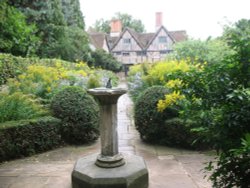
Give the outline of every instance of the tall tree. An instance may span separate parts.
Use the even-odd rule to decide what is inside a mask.
[[[234,49],[237,53],[235,53],[234,58],[236,62],[239,62],[240,74],[237,75],[237,78],[241,80],[244,87],[249,87],[250,85],[250,19],[241,19],[234,25],[230,27],[230,26],[225,27],[224,34],[223,32],[223,37],[227,42],[230,47]]]
[[[15,55],[19,55],[24,56],[32,55],[36,50],[36,47],[38,43],[39,39],[38,37],[34,36],[36,29],[35,25],[29,25],[26,23],[25,16],[19,11],[15,8],[10,6],[5,2],[0,3],[0,52],[11,53]]]
[[[82,14],[81,15],[79,0],[46,0],[42,1],[36,0],[9,0],[10,5],[12,5],[21,10],[27,17],[28,23],[35,23],[38,28],[38,32],[35,34],[42,37],[40,48],[37,52],[38,56],[42,57],[57,58],[61,58],[65,60],[73,61],[77,59],[80,60],[88,60],[82,58],[87,58],[89,53],[88,42],[87,36],[84,30],[84,22]],[[83,42],[79,45],[79,41]]]
[[[84,30],[85,29],[85,25],[84,20],[82,13],[80,9],[80,5],[79,0],[62,0],[62,9],[64,17],[65,20],[68,26],[73,26],[78,27]]]
[[[138,19],[134,19],[131,15],[124,13],[119,13],[119,12],[115,14],[115,15],[112,19],[108,20],[101,19],[96,21],[94,25],[94,29],[97,31],[105,32],[106,33],[110,33],[111,28],[110,27],[110,23],[113,19],[117,19],[121,20],[123,28],[122,29],[122,30],[126,28],[127,27],[131,28],[140,33],[145,32],[145,27],[142,22],[142,21]]]
[[[119,19],[121,20],[123,25],[123,29],[127,27],[131,28],[140,33],[145,32],[145,27],[142,22],[142,21],[138,19],[134,19],[131,15],[124,13],[125,14],[117,12],[119,13],[116,13],[115,17],[112,18],[115,19]]]
[[[111,29],[110,24],[110,20],[105,20],[102,18],[98,20],[97,19],[94,25],[94,30],[101,32],[108,33],[110,33]]]
[[[36,23],[39,29],[42,29],[44,25],[50,24],[59,25],[65,25],[64,16],[63,18],[62,9],[61,0],[46,0],[42,1],[36,0],[7,0],[10,5],[15,7],[22,11],[26,16],[29,23]]]
[[[170,57],[173,56],[178,60],[183,59],[187,59],[191,61],[192,62],[197,62],[202,63],[206,62],[210,64],[213,63],[220,63],[224,58],[229,56],[235,53],[227,44],[224,40],[220,39],[208,39],[205,41],[189,39],[189,40],[177,43],[174,46],[174,51],[175,53],[169,55]]]
[[[91,52],[91,57],[92,59],[89,63],[88,61],[89,66],[101,67],[103,69],[110,70],[114,72],[118,72],[121,71],[122,65],[120,62],[109,53],[101,49],[97,49],[96,51]]]

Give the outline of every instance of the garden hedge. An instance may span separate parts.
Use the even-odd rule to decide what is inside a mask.
[[[53,117],[47,116],[48,117],[43,117],[35,119],[29,120],[13,121],[5,122],[0,124],[0,162],[11,159],[18,158],[49,150],[50,149],[57,147],[62,144],[60,132],[60,127],[61,121]]]

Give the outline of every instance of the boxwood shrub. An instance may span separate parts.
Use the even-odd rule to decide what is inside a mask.
[[[99,124],[100,118],[99,109],[98,105],[94,99],[85,91],[82,88],[74,86],[70,86],[63,89],[54,96],[51,103],[51,108],[54,116],[62,120],[62,126],[61,131],[62,137],[67,143],[74,144],[81,144],[89,142],[97,139],[99,135]]]
[[[162,112],[158,112],[157,109],[157,104],[159,100],[164,98],[165,94],[169,93],[168,92],[168,91],[165,87],[161,86],[154,86],[149,88],[148,88],[141,93],[135,103],[134,113],[135,123],[136,128],[139,132],[142,139],[142,140],[147,141],[154,142],[158,143],[161,137],[164,137],[164,124],[165,120],[173,118],[178,116],[178,112],[177,109],[173,108],[168,108]]]
[[[54,148],[62,144],[62,142],[59,130],[60,125],[61,121],[53,117],[47,116],[48,117],[43,117],[35,119],[29,120],[13,121],[5,122],[0,124],[0,162],[16,158],[27,156]]]
[[[177,106],[168,107],[162,112],[157,111],[157,104],[159,100],[164,98],[164,97],[169,91],[165,87],[161,86],[154,86],[147,89],[141,93],[135,103],[134,113],[135,121],[135,125],[140,134],[142,140],[149,142],[154,143],[165,145],[173,147],[178,147],[190,149],[207,149],[210,147],[198,140],[199,136],[197,132],[191,131],[193,123],[192,121],[184,121],[180,119],[178,113],[179,107]]]

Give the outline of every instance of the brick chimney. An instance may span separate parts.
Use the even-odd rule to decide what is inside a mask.
[[[156,25],[156,32],[162,25],[162,12],[156,12],[156,23],[155,21]]]
[[[111,29],[110,36],[113,37],[119,36],[122,31],[122,24],[121,20],[117,19],[113,20],[112,20],[110,24]]]

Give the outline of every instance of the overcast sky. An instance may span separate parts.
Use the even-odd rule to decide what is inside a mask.
[[[178,30],[186,30],[188,35],[193,38],[205,39],[210,36],[216,37],[221,35],[224,25],[230,22],[234,22],[243,18],[250,19],[250,0],[80,0],[81,8],[84,18],[86,26],[86,29],[94,24],[96,20],[103,18],[104,19],[110,19],[114,16],[116,12],[127,13],[133,16],[133,18],[142,20],[147,32],[155,32],[155,12],[163,12],[163,24],[169,31]]]

